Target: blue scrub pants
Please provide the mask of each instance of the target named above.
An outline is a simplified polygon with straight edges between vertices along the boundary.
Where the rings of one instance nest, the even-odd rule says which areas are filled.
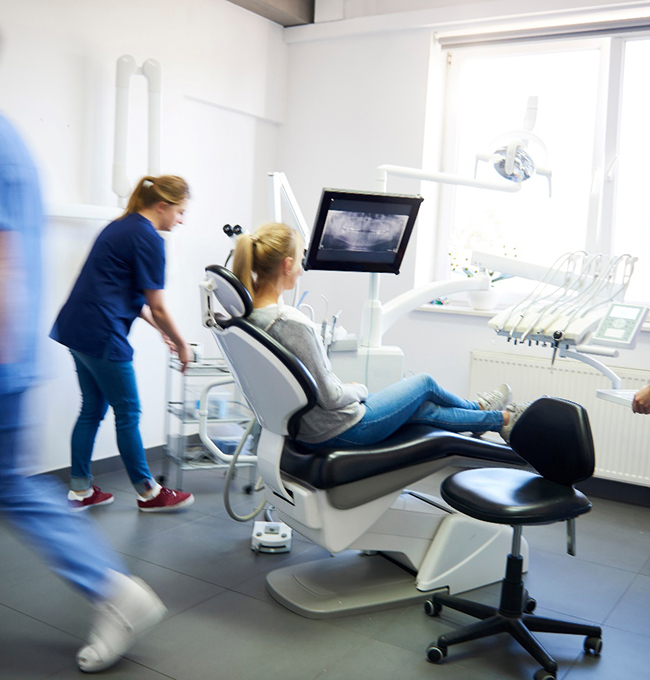
[[[142,494],[156,486],[149,469],[139,430],[140,404],[132,361],[112,361],[105,357],[98,359],[71,349],[75,363],[82,395],[82,406],[72,434],[71,447],[71,489],[82,492],[90,487],[93,479],[90,470],[93,449],[98,428],[106,413],[109,405],[113,408],[114,414],[118,449],[131,482],[138,493]]]
[[[26,476],[21,473],[20,454],[22,448],[24,392],[6,394],[0,393],[0,515],[16,529],[20,537],[26,539],[41,555],[55,572],[75,586],[87,597],[93,600],[104,600],[109,594],[109,569],[127,574],[128,570],[106,540],[91,518],[78,513],[73,514],[68,511],[65,490],[52,478],[41,476]]]
[[[484,411],[479,409],[478,403],[460,398],[442,388],[430,375],[421,374],[400,381],[368,396],[365,402],[366,411],[361,421],[340,435],[318,445],[318,447],[364,445],[373,445],[387,438],[407,423],[428,424],[438,428],[455,432],[471,432],[500,431],[504,423],[502,411]]]

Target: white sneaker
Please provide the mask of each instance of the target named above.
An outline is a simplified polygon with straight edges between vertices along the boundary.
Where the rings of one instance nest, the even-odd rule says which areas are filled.
[[[512,390],[509,385],[503,383],[493,390],[488,392],[477,393],[477,400],[482,411],[496,410],[503,411],[510,402],[512,398]],[[476,437],[481,437],[487,431],[479,431],[472,433]]]
[[[509,404],[506,409],[509,412],[510,416],[508,424],[503,426],[499,434],[503,438],[506,443],[509,443],[511,433],[518,419],[521,415],[528,407],[533,402],[523,402],[525,403]]]
[[[113,665],[131,647],[137,635],[159,622],[164,616],[166,609],[162,602],[149,586],[139,579],[113,571],[110,576],[113,583],[113,592],[111,596],[97,605],[98,611],[89,635],[89,643],[78,652],[77,657],[78,666],[83,672],[90,673],[102,671]]]
[[[503,411],[511,401],[512,397],[512,390],[510,386],[504,383],[500,385],[495,389],[489,392],[478,393],[477,400],[481,409],[486,411],[493,410]]]

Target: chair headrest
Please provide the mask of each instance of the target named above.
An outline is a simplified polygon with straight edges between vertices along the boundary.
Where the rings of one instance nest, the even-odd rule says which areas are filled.
[[[205,270],[208,277],[214,283],[214,288],[213,293],[226,312],[234,318],[245,318],[253,311],[253,303],[249,292],[239,279],[228,269],[220,265],[209,265]]]
[[[594,445],[587,411],[582,406],[570,401],[557,398],[543,397],[534,402],[521,414],[512,431],[510,438],[511,447],[544,477],[557,483],[569,486],[593,476],[595,464]]]

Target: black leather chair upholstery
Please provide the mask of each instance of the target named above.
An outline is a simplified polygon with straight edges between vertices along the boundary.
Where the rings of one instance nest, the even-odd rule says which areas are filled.
[[[556,678],[557,664],[530,631],[585,635],[584,650],[599,655],[602,646],[601,627],[534,616],[535,601],[529,597],[522,580],[522,558],[519,550],[523,525],[542,524],[564,521],[572,522],[576,517],[591,510],[591,502],[572,485],[592,476],[594,468],[594,449],[587,413],[581,406],[565,400],[542,398],[534,402],[520,417],[512,432],[511,445],[537,472],[514,469],[490,468],[463,470],[448,477],[441,486],[441,495],[451,506],[460,512],[486,522],[513,525],[514,531],[511,554],[507,557],[506,574],[502,584],[500,605],[496,608],[442,593],[433,595],[425,604],[425,612],[436,617],[445,606],[482,620],[442,636],[426,650],[429,660],[435,663],[443,661],[450,645],[507,632],[543,666],[535,673],[534,680],[552,680]],[[549,422],[553,423],[552,433],[549,428]]]

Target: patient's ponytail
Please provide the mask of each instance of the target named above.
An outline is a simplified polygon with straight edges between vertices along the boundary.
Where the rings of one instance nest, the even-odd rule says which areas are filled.
[[[241,235],[237,238],[234,255],[233,264],[233,272],[246,288],[253,298],[254,293],[253,270],[253,242],[251,234],[246,233]]]
[[[252,234],[243,234],[237,238],[233,262],[233,272],[246,287],[253,298],[266,286],[273,283],[281,273],[281,265],[287,257],[294,258],[294,266],[298,269],[301,265],[303,244],[300,235],[288,225],[280,223],[270,223],[261,226]]]

